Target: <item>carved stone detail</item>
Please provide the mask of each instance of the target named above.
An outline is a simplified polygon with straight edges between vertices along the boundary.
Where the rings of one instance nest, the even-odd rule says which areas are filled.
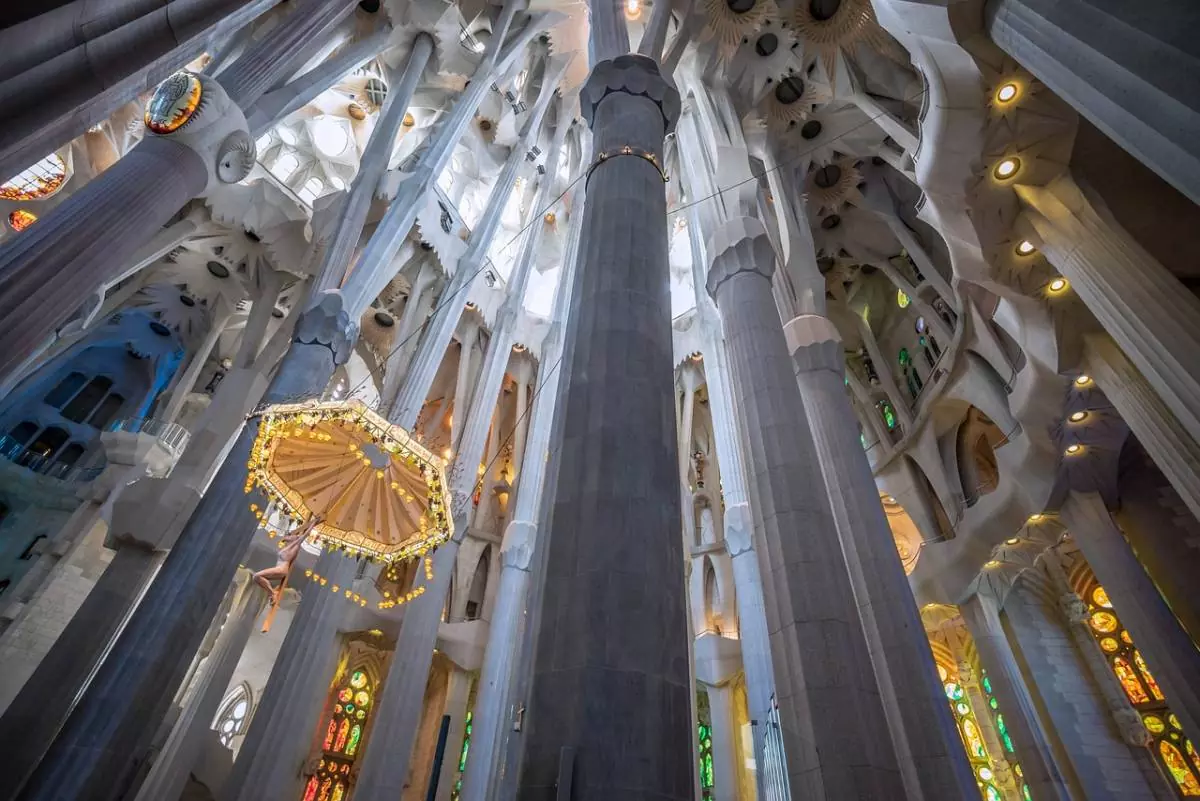
[[[708,242],[707,250],[710,260],[706,289],[714,299],[720,286],[735,275],[746,272],[755,272],[770,281],[775,268],[775,255],[765,228],[759,220],[749,217],[739,217],[727,220],[719,226]]]
[[[663,115],[666,133],[673,131],[681,112],[681,103],[679,93],[660,72],[658,64],[651,58],[635,54],[626,54],[611,60],[601,62],[595,66],[580,92],[580,102],[582,113],[590,127],[593,121],[596,108],[605,97],[618,91],[636,96],[645,96],[658,106]]]
[[[333,354],[335,366],[345,364],[349,358],[358,335],[357,324],[346,311],[343,297],[340,292],[333,290],[322,293],[317,303],[303,312],[296,325],[293,341],[300,344],[315,344],[327,346]]]

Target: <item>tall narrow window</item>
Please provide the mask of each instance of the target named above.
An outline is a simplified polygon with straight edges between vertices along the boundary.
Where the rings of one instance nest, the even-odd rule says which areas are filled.
[[[72,372],[67,376],[49,393],[44,397],[44,402],[48,405],[59,408],[66,404],[85,383],[86,378],[82,373]]]
[[[114,420],[126,400],[123,396],[117,393],[109,393],[88,419],[88,425],[103,430]]]
[[[1178,719],[1171,711],[1168,702],[1128,631],[1123,625],[1104,588],[1096,583],[1082,596],[1089,609],[1088,626],[1128,699],[1141,716],[1143,724],[1153,739],[1151,750],[1160,762],[1163,772],[1174,780],[1181,795],[1185,797],[1200,797],[1200,761],[1193,745],[1184,734]]]
[[[713,750],[711,710],[707,692],[699,689],[696,696],[697,704],[697,733],[699,749],[699,775],[702,798],[707,800],[714,798]]]
[[[995,784],[995,778],[990,757],[986,749],[980,728],[963,686],[946,672],[945,668],[939,665],[939,674],[942,678],[945,691],[971,766],[985,801],[1002,801],[1002,796]]]
[[[459,756],[455,783],[451,793],[451,801],[460,801],[463,780],[471,743],[473,726],[473,712],[468,712],[465,719],[463,741]]]
[[[477,564],[472,580],[465,609],[465,615],[468,620],[476,620],[481,616],[486,596],[491,552],[489,545],[484,550]]]
[[[1004,717],[1000,710],[999,704],[993,693],[990,677],[983,671],[981,685],[985,695],[989,709],[988,712],[992,717],[996,730],[1000,737],[1005,756],[1017,778],[1021,782],[1022,798],[1026,801],[1031,801],[1031,793],[1023,777],[1023,769],[1015,758],[1015,748]]]
[[[63,409],[62,416],[73,422],[82,423],[89,417],[111,388],[113,383],[111,379],[103,376],[96,376],[82,390],[77,393]]]
[[[228,749],[232,749],[234,738],[243,733],[247,727],[251,705],[251,694],[248,686],[244,682],[230,692],[222,704],[213,728],[217,731],[220,742]]]
[[[302,801],[342,801],[348,796],[352,768],[363,747],[363,738],[369,714],[373,708],[375,690],[372,681],[364,669],[355,669],[344,679],[335,694],[331,713],[322,730],[322,755],[316,772],[305,785]]]

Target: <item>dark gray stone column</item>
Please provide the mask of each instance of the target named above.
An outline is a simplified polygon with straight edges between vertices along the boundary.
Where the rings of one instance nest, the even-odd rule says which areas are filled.
[[[0,747],[5,755],[5,770],[0,771],[0,798],[11,798],[34,769],[66,719],[76,696],[82,689],[144,587],[160,558],[148,549],[125,546],[118,548],[114,557],[80,607],[0,719]]]
[[[796,316],[784,328],[817,455],[848,564],[879,687],[910,797],[933,799],[970,798],[977,790],[977,781],[967,761],[960,734],[952,718],[918,610],[885,515],[866,454],[860,444],[858,424],[844,384],[845,364],[842,342],[831,320],[815,313]]]
[[[576,801],[619,798],[634,801],[691,800],[694,778],[688,648],[673,390],[665,192],[661,170],[644,156],[651,155],[661,164],[664,137],[679,117],[679,97],[649,57],[621,55],[596,65],[581,94],[582,110],[594,133],[594,155],[610,154],[590,171],[564,359],[563,430],[550,530],[543,605],[526,727],[524,759],[518,798],[527,801],[568,797]],[[570,789],[555,784],[570,775]]]
[[[764,227],[757,220],[742,217],[726,221],[714,234],[707,249],[712,264],[706,284],[722,315],[738,404],[745,419],[751,472],[764,525],[763,573],[769,576],[764,593],[790,789],[794,798],[839,800],[884,798],[895,794],[902,783],[850,577],[805,408],[772,293],[775,256]],[[937,799],[962,797],[949,791]]]
[[[1200,203],[1200,55],[1195,47],[1200,28],[1200,7],[1192,3],[1156,0],[1146,3],[1127,3],[1111,0],[988,0],[985,10],[987,32],[995,43],[1116,142],[1194,201]]]
[[[247,506],[255,497],[245,495],[246,465],[258,426],[252,418],[241,432],[156,577],[23,792],[23,801],[114,801],[123,797],[137,770],[139,760],[167,710],[259,524]],[[293,344],[263,400],[268,403],[312,397],[325,390],[336,366],[347,361],[357,330],[342,308],[340,294],[328,293],[297,322]]]

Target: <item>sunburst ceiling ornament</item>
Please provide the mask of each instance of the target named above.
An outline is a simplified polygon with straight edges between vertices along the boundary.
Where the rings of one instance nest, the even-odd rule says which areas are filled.
[[[422,556],[448,540],[453,532],[444,462],[410,437],[407,431],[391,424],[357,400],[337,402],[274,405],[260,412],[260,428],[248,462],[247,493],[257,484],[278,510],[299,521],[316,514],[323,518],[310,535],[310,541],[388,564]],[[266,514],[261,510],[254,510],[261,520]]]
[[[772,84],[773,88],[766,92],[760,104],[769,129],[776,131],[793,127],[808,118],[812,113],[815,105],[828,99],[827,95],[816,82],[796,73],[789,73],[780,77]]]
[[[857,169],[857,160],[853,158],[840,158],[832,163],[814,167],[807,177],[806,184],[806,193],[812,206],[818,209],[818,213],[830,213],[839,211],[847,202],[858,205],[864,199],[858,187],[864,179]]]
[[[719,52],[725,60],[732,58],[744,38],[758,31],[767,19],[776,14],[778,9],[774,0],[704,0],[705,20],[705,35],[717,41]]]
[[[794,23],[798,36],[811,48],[808,52],[819,56],[830,82],[835,82],[837,73],[836,62],[839,51],[859,43],[865,44],[883,53],[888,47],[887,35],[876,21],[870,0],[798,0],[795,6]]]

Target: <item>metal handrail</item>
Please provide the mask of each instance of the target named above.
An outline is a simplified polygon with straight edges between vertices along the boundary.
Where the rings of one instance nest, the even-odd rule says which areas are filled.
[[[146,417],[137,417],[119,420],[110,426],[109,431],[122,431],[132,433],[140,433],[152,436],[161,441],[166,447],[175,452],[182,452],[190,438],[190,432],[179,424]]]
[[[87,482],[95,479],[104,470],[104,465],[81,465],[55,461],[45,455],[32,452],[26,449],[25,443],[16,440],[9,435],[0,435],[0,457],[18,466],[23,467],[35,473],[64,481]]]

